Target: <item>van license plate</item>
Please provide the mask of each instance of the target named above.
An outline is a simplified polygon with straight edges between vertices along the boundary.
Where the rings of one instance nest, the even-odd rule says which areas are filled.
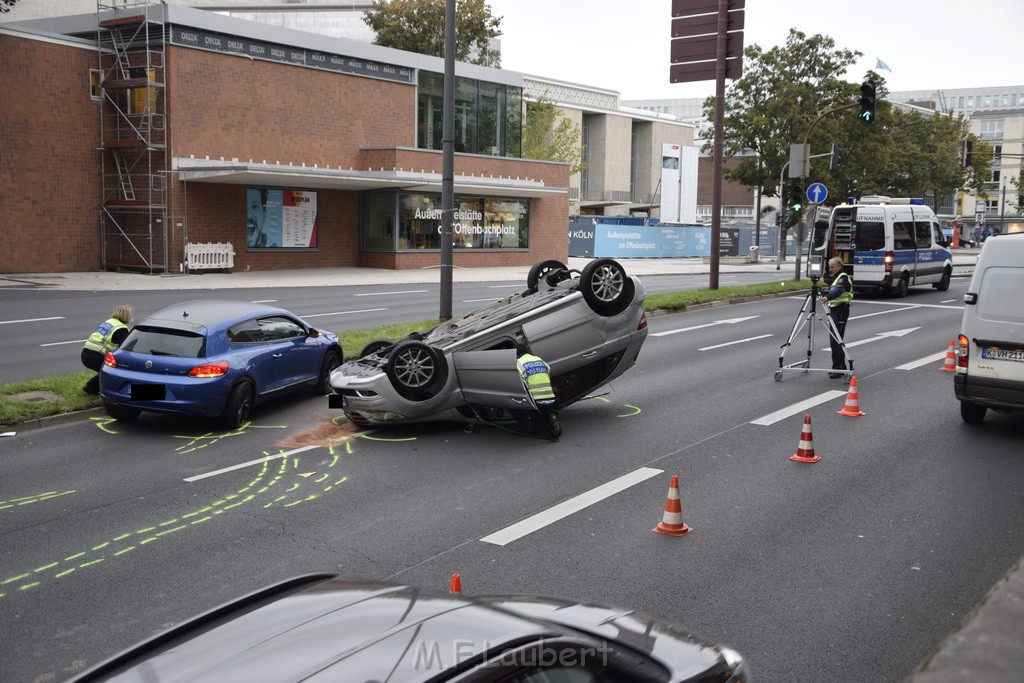
[[[1007,360],[1024,362],[1024,350],[1018,349],[1007,349],[996,347],[983,347],[981,356],[986,359],[990,359]]]

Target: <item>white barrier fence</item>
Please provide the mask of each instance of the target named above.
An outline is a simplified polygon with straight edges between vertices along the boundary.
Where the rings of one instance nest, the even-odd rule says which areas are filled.
[[[234,267],[234,250],[231,243],[188,243],[185,247],[185,253],[186,269],[191,270],[197,270],[218,269],[229,270]]]

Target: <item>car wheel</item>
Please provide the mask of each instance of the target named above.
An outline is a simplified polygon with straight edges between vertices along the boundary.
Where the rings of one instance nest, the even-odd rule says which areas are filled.
[[[395,345],[388,357],[386,373],[396,391],[409,400],[420,401],[434,397],[447,380],[448,370],[445,358],[439,350],[419,340],[405,340]]]
[[[949,289],[951,278],[951,269],[947,268],[943,270],[943,274],[939,282],[934,285],[935,289],[938,291],[946,291]]]
[[[248,421],[254,404],[254,394],[253,385],[247,381],[242,381],[235,385],[231,390],[220,418],[221,424],[231,429],[237,429]]]
[[[330,382],[330,378],[332,371],[341,365],[341,357],[337,350],[331,349],[326,354],[323,360],[319,376],[317,381],[313,388],[314,393],[321,395],[326,395],[332,393]]]
[[[126,422],[135,420],[141,413],[140,409],[123,406],[105,402],[104,407],[108,416],[117,420]]]
[[[603,316],[612,316],[623,312],[633,300],[635,288],[631,279],[627,276],[623,267],[614,259],[598,259],[587,264],[581,273],[580,286],[583,297],[593,311]]]
[[[907,296],[909,289],[909,277],[905,274],[900,277],[900,278],[894,290],[894,296],[898,298],[903,298]]]
[[[390,348],[395,344],[391,340],[385,339],[378,339],[370,342],[363,348],[359,355],[359,358],[364,358]]]
[[[529,293],[535,293],[538,289],[539,283],[549,275],[559,271],[564,271],[568,274],[568,269],[566,265],[559,261],[555,260],[546,260],[537,263],[532,266],[528,274],[527,281],[527,285]]]
[[[964,422],[971,424],[982,424],[987,410],[987,407],[961,400],[960,405],[961,416]]]

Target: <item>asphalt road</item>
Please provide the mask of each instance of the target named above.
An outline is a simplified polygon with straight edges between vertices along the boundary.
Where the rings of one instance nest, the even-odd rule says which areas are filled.
[[[452,572],[460,572],[465,594],[538,593],[638,607],[675,621],[697,635],[730,645],[749,657],[758,681],[897,681],[907,676],[1019,557],[1024,540],[1020,430],[1015,416],[990,415],[980,429],[961,424],[949,374],[938,369],[960,319],[961,279],[945,294],[921,288],[902,300],[864,298],[856,303],[847,336],[856,369],[862,418],[836,415],[848,397],[847,384],[818,372],[786,371],[780,383],[771,378],[803,302],[797,296],[654,318],[639,364],[605,395],[569,407],[561,413],[565,434],[557,444],[486,429],[471,434],[449,425],[423,426],[349,437],[320,398],[299,394],[258,411],[252,427],[230,434],[188,420],[148,416],[126,425],[95,419],[0,439],[0,541],[0,619],[7,625],[0,680],[55,680],[171,623],[279,578],[320,570],[446,589]],[[672,473],[680,477],[684,519],[695,531],[681,539],[655,534]],[[615,494],[556,520],[550,508],[631,473],[639,480]],[[793,463],[805,412],[812,414],[816,464]],[[534,515],[547,523],[503,545],[483,540]],[[806,329],[800,329],[784,360],[800,361],[809,347]],[[816,331],[811,365],[826,368],[825,337]]]

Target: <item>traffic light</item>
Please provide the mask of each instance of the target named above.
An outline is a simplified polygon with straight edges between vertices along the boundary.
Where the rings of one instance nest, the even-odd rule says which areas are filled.
[[[800,222],[803,206],[804,190],[802,182],[798,179],[794,179],[791,185],[787,215],[789,227],[795,225]]]
[[[967,168],[968,167],[972,166],[973,157],[972,154],[973,148],[973,144],[971,140],[967,140],[964,142],[963,159],[963,167]]]
[[[876,86],[874,81],[868,80],[861,84],[860,89],[861,94],[859,101],[861,108],[859,119],[866,123],[872,123],[876,115]]]
[[[837,145],[833,143],[831,148],[829,168],[829,171],[834,171],[837,169],[841,156],[840,150]]]

